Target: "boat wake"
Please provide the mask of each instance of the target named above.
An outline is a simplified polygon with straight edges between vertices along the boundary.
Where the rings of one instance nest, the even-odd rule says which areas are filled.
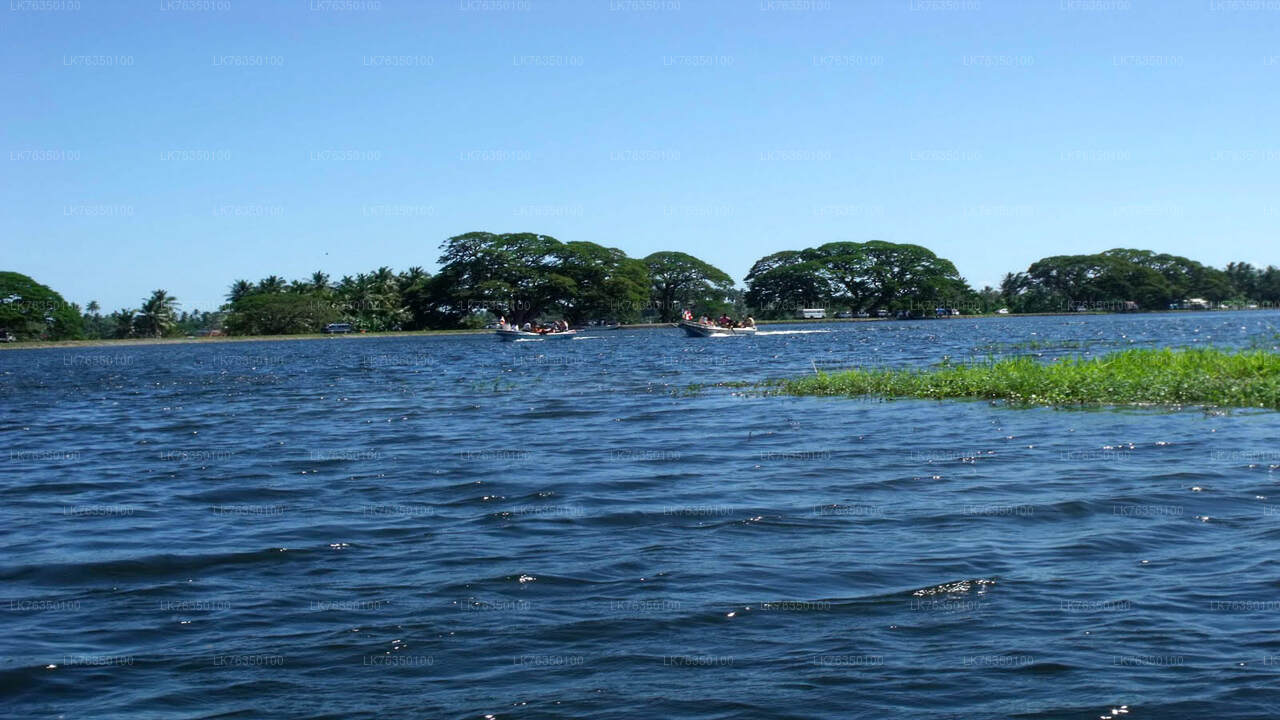
[[[834,332],[829,329],[806,329],[804,330],[787,330],[765,331],[757,331],[756,336],[767,335],[779,335],[802,334],[825,333]]]

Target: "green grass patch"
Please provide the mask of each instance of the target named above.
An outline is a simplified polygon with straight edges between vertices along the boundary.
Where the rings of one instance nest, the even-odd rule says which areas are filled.
[[[824,373],[775,383],[775,390],[784,394],[807,396],[875,396],[913,398],[960,398],[1002,400],[1021,405],[1192,405],[1280,409],[1280,355],[1264,350],[1226,350],[1214,348],[1162,349],[1130,349],[1092,358],[1065,358],[1046,365],[1026,356],[979,364],[931,367],[926,369],[855,369],[829,374]]]

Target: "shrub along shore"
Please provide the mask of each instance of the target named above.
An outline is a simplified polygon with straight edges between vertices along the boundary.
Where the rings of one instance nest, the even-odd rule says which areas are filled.
[[[1004,400],[1016,405],[1191,405],[1280,409],[1280,355],[1266,350],[1232,350],[1216,348],[1131,349],[1093,358],[1066,358],[1047,364],[1026,356],[972,365],[940,366],[923,369],[856,369],[781,381],[776,384],[781,393],[802,396],[877,396],[893,398],[958,398]]]

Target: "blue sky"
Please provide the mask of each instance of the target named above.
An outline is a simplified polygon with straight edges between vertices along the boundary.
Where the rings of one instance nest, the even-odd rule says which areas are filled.
[[[135,307],[152,289],[167,288],[187,309],[215,307],[232,280],[422,266],[432,270],[445,238],[472,230],[537,232],[618,247],[636,257],[667,248],[701,256],[741,280],[756,258],[783,249],[874,239],[921,244],[952,260],[976,287],[1045,256],[1140,246],[1220,265],[1232,260],[1280,264],[1277,119],[1280,102],[1280,0],[1078,0],[706,1],[388,0],[137,0],[6,0],[0,20],[1,268],[27,273],[76,302]]]

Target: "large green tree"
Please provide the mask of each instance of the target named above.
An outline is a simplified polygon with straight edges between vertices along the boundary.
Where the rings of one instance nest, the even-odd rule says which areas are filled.
[[[1198,297],[1217,302],[1230,298],[1237,292],[1230,274],[1181,256],[1136,249],[1119,248],[1096,254],[1050,256],[1033,263],[1026,272],[1010,276],[1002,290],[1011,308],[1019,312],[1039,312],[1060,311],[1084,307],[1092,309],[1119,309],[1132,302],[1145,309],[1161,309],[1187,298]]]
[[[912,304],[924,308],[940,304],[950,306],[966,304],[971,298],[972,292],[951,261],[939,257],[921,245],[891,243],[883,241],[870,241],[865,243],[831,243],[817,248],[817,253],[837,293],[836,300],[856,310],[868,310],[872,308],[898,308]]]
[[[722,270],[686,253],[671,251],[661,251],[648,255],[643,261],[647,267],[650,280],[650,302],[657,309],[660,319],[667,322],[677,320],[683,308],[689,308],[697,314],[712,313],[730,304],[734,283],[731,277]]]
[[[1259,298],[1262,272],[1248,262],[1229,262],[1224,272],[1232,286],[1233,295],[1241,299],[1254,300]]]
[[[532,233],[497,234],[486,232],[472,232],[450,238],[443,243],[439,272],[431,279],[431,292],[415,294],[416,303],[412,309],[416,318],[436,316],[458,326],[470,315],[486,310],[517,324],[534,320],[544,313],[565,307],[573,298],[574,280],[561,269],[565,246],[553,237]]]
[[[608,319],[635,320],[649,303],[650,273],[646,262],[627,257],[623,251],[584,241],[563,243],[553,237],[534,233],[506,233],[472,232],[448,238],[441,246],[440,269],[433,277],[416,267],[399,277],[405,304],[412,311],[412,327],[468,326],[501,316],[513,323],[563,318],[573,322]]]
[[[974,294],[951,262],[918,245],[870,241],[865,243],[835,242],[802,250],[777,253],[758,260],[748,275],[748,302],[763,313],[781,314],[800,307],[844,306],[852,310],[903,309],[910,306],[967,305],[974,301]]]
[[[782,317],[799,308],[824,307],[831,299],[834,293],[820,263],[810,258],[809,251],[788,250],[766,256],[756,262],[746,276],[747,285],[746,302],[763,317]]]
[[[226,330],[233,335],[263,335],[313,333],[321,331],[326,324],[342,320],[341,315],[328,297],[310,293],[278,293],[270,292],[253,294],[241,298],[233,303],[225,321]]]
[[[20,340],[45,339],[73,339],[83,337],[83,319],[78,310],[62,298],[57,292],[25,275],[14,272],[0,272],[0,331],[7,331]]]
[[[1232,286],[1232,294],[1235,299],[1275,304],[1280,302],[1280,268],[1268,266],[1264,269],[1255,267],[1248,263],[1229,263],[1225,272]]]
[[[572,293],[562,304],[562,314],[570,321],[575,323],[593,320],[610,320],[631,321],[638,318],[649,301],[649,273],[645,262],[630,258],[621,250],[601,246],[590,242],[577,241],[564,244],[560,250],[558,271],[572,281]]]
[[[1108,250],[1103,256],[1119,259],[1158,273],[1168,284],[1169,300],[1176,300],[1180,296],[1193,295],[1217,302],[1227,299],[1233,294],[1230,277],[1224,271],[1204,265],[1185,257],[1145,250],[1127,249]],[[1140,277],[1134,282],[1141,282]]]

